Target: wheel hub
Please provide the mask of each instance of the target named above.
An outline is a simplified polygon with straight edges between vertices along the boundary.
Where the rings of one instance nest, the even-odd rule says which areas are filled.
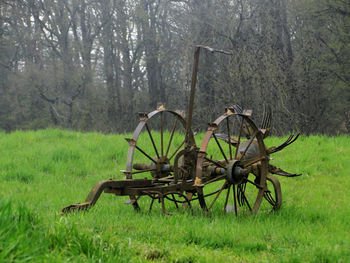
[[[240,184],[243,180],[244,178],[248,176],[249,172],[248,170],[243,168],[238,160],[233,160],[231,161],[230,161],[227,167],[227,180],[232,184],[236,184],[234,185]]]
[[[155,157],[154,160],[157,162],[155,163],[151,162],[150,168],[155,170],[151,172],[152,177],[155,178],[160,178],[168,176],[170,174],[171,170],[170,162],[169,162],[168,158],[164,157],[160,157],[160,158]]]

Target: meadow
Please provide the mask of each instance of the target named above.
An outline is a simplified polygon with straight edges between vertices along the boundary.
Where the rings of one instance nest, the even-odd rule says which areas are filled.
[[[274,155],[272,163],[290,172],[303,173],[301,177],[291,178],[279,177],[282,186],[283,202],[281,209],[276,212],[235,216],[231,213],[223,214],[219,208],[208,215],[201,212],[199,204],[194,203],[194,214],[182,209],[171,216],[163,215],[158,204],[149,214],[145,208],[136,213],[131,206],[123,204],[127,198],[103,194],[96,206],[87,212],[62,216],[58,214],[65,205],[83,201],[95,183],[109,178],[122,179],[124,175],[118,171],[125,169],[128,145],[123,138],[131,134],[109,135],[48,129],[36,131],[16,131],[8,134],[0,132],[0,262],[350,262],[350,137],[302,136],[293,145]],[[272,137],[265,140],[268,146],[277,145],[282,142],[283,138]],[[204,135],[200,134],[195,139],[199,143]],[[147,202],[141,200],[140,207]]]

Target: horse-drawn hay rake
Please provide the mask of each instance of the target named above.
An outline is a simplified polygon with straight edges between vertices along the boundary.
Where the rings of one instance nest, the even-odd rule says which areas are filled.
[[[151,210],[155,200],[159,202],[164,213],[169,214],[166,205],[173,203],[176,208],[185,207],[192,209],[192,202],[198,200],[201,208],[205,211],[210,211],[216,203],[223,205],[223,211],[234,211],[236,215],[240,213],[256,213],[261,206],[263,199],[267,201],[265,207],[276,210],[280,208],[282,200],[282,194],[279,181],[273,174],[290,177],[297,176],[297,174],[290,174],[270,164],[270,154],[281,150],[296,140],[298,135],[289,137],[284,143],[277,147],[265,148],[264,139],[269,133],[271,116],[271,112],[266,109],[260,128],[250,118],[252,111],[242,109],[238,104],[226,108],[224,113],[213,122],[209,126],[200,147],[196,145],[191,126],[200,50],[204,49],[212,52],[229,53],[221,50],[217,50],[204,46],[195,46],[190,98],[186,120],[182,112],[169,110],[161,104],[155,111],[148,113],[139,113],[140,121],[133,134],[132,138],[126,139],[129,145],[126,170],[122,171],[125,175],[125,180],[107,180],[98,182],[92,189],[84,202],[71,205],[63,208],[62,213],[66,213],[77,210],[85,210],[95,205],[102,192],[123,196],[129,196],[127,203],[132,204],[135,210],[140,210],[139,198],[148,195],[151,199],[149,210]],[[157,130],[152,132],[152,128]]]

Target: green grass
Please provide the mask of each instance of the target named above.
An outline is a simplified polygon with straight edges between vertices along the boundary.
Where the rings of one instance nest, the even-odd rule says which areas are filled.
[[[97,133],[83,133],[48,129],[39,131],[0,133],[0,262],[167,262],[350,262],[350,176],[348,170],[350,166],[350,140],[348,136],[334,137],[318,136],[302,137],[293,145],[274,155],[272,163],[290,172],[303,173],[301,178],[279,178],[282,184],[283,204],[281,209],[274,213],[259,213],[253,216],[243,215],[236,218],[232,213],[223,215],[218,207],[210,216],[202,214],[196,202],[193,215],[186,211],[175,212],[173,216],[164,216],[156,203],[152,213],[147,213],[147,199],[141,200],[142,211],[138,213],[124,203],[127,198],[103,194],[95,207],[88,212],[63,216],[57,214],[63,207],[75,202],[83,201],[94,184],[100,180],[111,178],[122,180],[123,176],[119,171],[125,168],[128,145],[123,139],[132,135],[104,135]],[[283,138],[271,138],[265,141],[268,146],[276,145],[282,142]],[[182,136],[178,133],[173,144],[181,142]],[[199,144],[203,135],[195,139]]]

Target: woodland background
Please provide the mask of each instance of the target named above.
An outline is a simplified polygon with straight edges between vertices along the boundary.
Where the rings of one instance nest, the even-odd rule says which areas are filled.
[[[273,113],[273,133],[279,135],[294,130],[307,134],[323,133],[332,135],[350,132],[350,0],[147,0],[0,0],[0,129],[8,131],[19,129],[38,129],[48,127],[58,127],[83,131],[90,130],[105,132],[127,132],[133,130],[138,120],[136,112],[154,110],[158,102],[162,102],[170,109],[186,109],[187,105],[192,67],[194,45],[201,44],[233,52],[232,56],[201,52],[194,119],[194,130],[202,130],[224,110],[225,106],[239,103],[245,108],[254,110],[254,119],[259,120],[266,105],[270,105]]]

